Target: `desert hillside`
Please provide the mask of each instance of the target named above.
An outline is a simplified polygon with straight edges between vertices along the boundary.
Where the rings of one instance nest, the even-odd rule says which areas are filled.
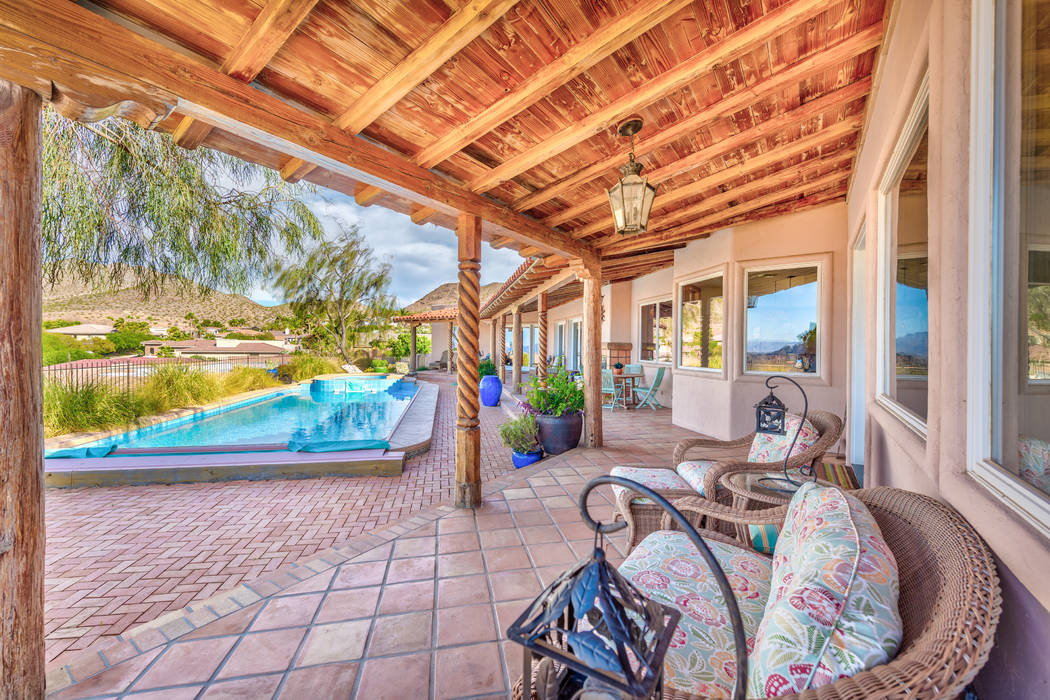
[[[439,286],[421,298],[406,307],[406,311],[413,313],[427,311],[436,307],[452,306],[456,304],[458,299],[457,282],[451,282]],[[481,286],[480,297],[482,305],[495,293],[502,283],[496,282]]]
[[[201,319],[210,319],[227,322],[232,318],[245,318],[250,325],[260,325],[288,312],[287,306],[265,307],[243,296],[212,291],[202,296],[194,286],[185,289],[173,281],[146,299],[130,275],[114,283],[92,286],[73,279],[67,275],[57,284],[52,286],[45,281],[43,292],[43,315],[45,320],[65,319],[88,323],[105,323],[120,317],[147,320],[154,326],[186,325],[185,317],[189,312]]]

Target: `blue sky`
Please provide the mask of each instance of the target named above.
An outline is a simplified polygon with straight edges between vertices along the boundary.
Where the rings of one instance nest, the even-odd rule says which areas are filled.
[[[345,226],[357,225],[379,260],[392,262],[392,292],[403,306],[409,304],[441,284],[456,281],[458,268],[455,232],[429,224],[421,226],[413,224],[409,216],[379,206],[361,207],[349,196],[319,187],[317,194],[309,198],[312,208],[321,219],[326,231],[333,237]],[[502,282],[523,261],[515,250],[495,249],[483,242],[482,252],[481,283]],[[246,295],[265,306],[282,303],[276,292],[265,283],[258,283]]]
[[[753,341],[773,341],[798,342],[798,335],[806,331],[817,320],[816,289],[816,282],[758,297],[756,307],[747,311],[747,337],[749,344]]]
[[[913,333],[928,331],[928,296],[926,290],[918,289],[897,282],[896,289],[896,312],[895,316],[896,328],[896,334],[898,338]]]

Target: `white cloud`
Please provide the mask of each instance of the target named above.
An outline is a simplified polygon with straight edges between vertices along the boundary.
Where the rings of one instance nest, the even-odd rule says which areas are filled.
[[[391,291],[402,305],[407,305],[441,284],[456,281],[458,268],[455,232],[429,224],[415,225],[408,216],[379,206],[360,207],[349,196],[326,189],[311,200],[311,205],[321,219],[328,236],[333,237],[339,234],[343,226],[357,225],[379,260],[390,262],[392,267]],[[481,284],[504,281],[523,260],[514,250],[495,249],[483,242],[482,251]],[[258,283],[250,290],[249,296],[261,304],[278,303],[278,294],[265,283]]]

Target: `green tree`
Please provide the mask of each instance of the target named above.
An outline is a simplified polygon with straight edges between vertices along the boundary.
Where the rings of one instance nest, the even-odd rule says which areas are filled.
[[[43,114],[43,252],[45,280],[53,284],[66,274],[93,283],[120,282],[130,273],[146,296],[173,282],[243,291],[264,272],[275,248],[297,253],[307,241],[321,238],[322,226],[302,198],[311,191],[310,186],[285,184],[277,173],[207,148],[186,150],[176,146],[169,135],[147,130],[117,117],[90,124],[73,122],[46,108]]]
[[[395,336],[386,341],[386,347],[390,355],[398,359],[402,359],[410,354],[411,347],[410,330],[401,326]],[[417,354],[428,354],[431,350],[431,340],[430,335],[417,333]]]
[[[244,317],[230,318],[227,323],[229,327],[243,327],[247,325],[247,321]]]
[[[172,326],[168,328],[165,338],[167,340],[177,341],[190,339],[192,336],[175,326]]]
[[[388,264],[378,264],[356,227],[352,227],[336,240],[320,242],[298,260],[275,267],[275,282],[297,315],[309,320],[311,335],[326,335],[331,337],[337,351],[347,363],[351,360],[351,351],[365,334],[386,330],[389,326],[389,319],[398,311],[395,301],[387,292],[390,281],[390,269]]]
[[[174,349],[169,346],[163,346],[159,348],[158,347],[156,355],[157,357],[166,358],[174,358]]]

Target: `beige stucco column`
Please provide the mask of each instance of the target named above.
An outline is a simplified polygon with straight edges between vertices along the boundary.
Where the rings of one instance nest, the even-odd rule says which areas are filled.
[[[512,376],[512,393],[520,393],[522,381],[522,322],[520,309],[515,307],[513,311]]]
[[[538,303],[538,347],[533,353],[539,360],[534,360],[533,365],[537,370],[538,375],[542,383],[546,386],[547,374],[548,332],[548,296],[546,292],[539,294]]]
[[[410,324],[410,371],[416,371],[417,367],[417,324]]]

